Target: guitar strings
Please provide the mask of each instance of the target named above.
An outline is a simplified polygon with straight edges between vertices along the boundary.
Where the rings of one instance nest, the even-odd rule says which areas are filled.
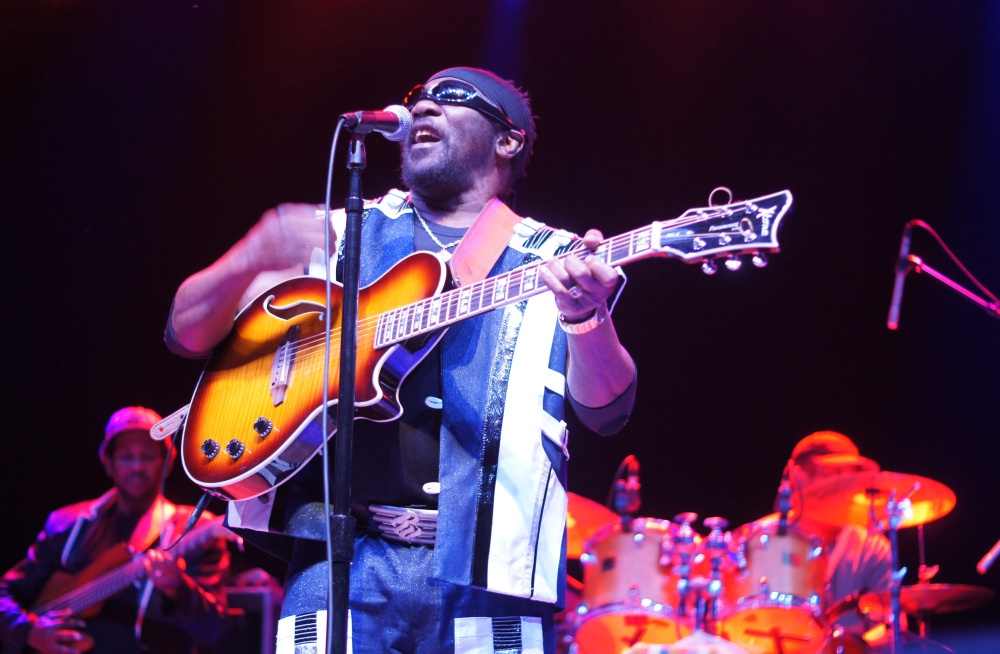
[[[483,292],[491,285],[494,289],[499,280],[516,281],[520,284],[527,272],[536,273],[541,263],[515,269],[505,274],[478,282],[467,288],[473,296],[478,292],[481,302],[476,314],[488,311],[482,301]],[[321,345],[325,335],[321,332],[291,343],[295,346],[295,358],[296,368],[318,358],[322,362],[322,353],[314,353]],[[363,319],[358,324],[358,345],[373,343],[381,319],[395,311],[404,310],[405,307],[396,307],[380,314]],[[647,226],[613,237],[601,243],[600,248],[604,248],[606,262],[612,252],[624,247],[631,247],[634,236],[651,230],[651,226]],[[448,322],[451,310],[458,302],[461,289],[454,289],[433,297],[422,299],[405,306],[410,308],[431,303],[435,299],[440,300],[442,307],[447,307],[444,322]],[[679,227],[704,220],[722,214],[721,209],[686,218],[682,217],[669,222],[670,227]],[[423,333],[434,330],[423,326],[423,312],[426,306],[421,306],[418,322],[419,326],[404,338],[389,339],[391,345]],[[337,328],[331,331],[331,346],[340,343],[341,328]],[[553,258],[563,259],[576,255],[580,250],[575,249]],[[686,239],[702,236],[718,236],[722,234],[717,232],[712,234],[687,234],[682,237]],[[537,293],[530,292],[523,294],[519,293],[517,297],[525,298]],[[618,263],[626,262],[627,256],[616,259]],[[470,317],[476,313],[468,313],[465,317]],[[412,315],[407,322],[413,323]],[[503,300],[510,299],[505,296]]]
[[[116,593],[130,584],[137,573],[136,568],[141,567],[141,562],[133,561],[118,569],[95,579],[61,596],[37,609],[39,614],[60,608],[71,607],[77,611],[81,611]]]

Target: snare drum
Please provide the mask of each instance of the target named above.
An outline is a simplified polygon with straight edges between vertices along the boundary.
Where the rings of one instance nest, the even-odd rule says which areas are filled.
[[[720,624],[720,634],[751,654],[815,654],[822,651],[826,638],[826,630],[822,620],[822,601],[827,557],[818,538],[803,532],[791,524],[783,536],[777,535],[777,524],[756,522],[742,528],[735,542],[745,566],[736,581],[738,600],[726,610]]]
[[[676,582],[671,580],[669,563],[661,565],[661,547],[664,537],[670,535],[672,524],[667,521],[637,517],[632,522],[631,531],[625,532],[617,522],[600,528],[585,544],[581,562],[584,566],[584,584],[582,602],[577,611],[575,641],[579,654],[620,654],[637,643],[670,644],[691,632],[677,618],[670,598],[676,596]]]

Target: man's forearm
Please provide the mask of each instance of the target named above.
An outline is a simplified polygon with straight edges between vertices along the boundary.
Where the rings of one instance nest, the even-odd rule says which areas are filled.
[[[607,316],[603,323],[587,333],[567,335],[569,358],[567,373],[567,381],[571,393],[575,400],[587,407],[600,407],[611,403],[627,389],[635,377],[635,365],[630,355],[618,339],[611,317]]]

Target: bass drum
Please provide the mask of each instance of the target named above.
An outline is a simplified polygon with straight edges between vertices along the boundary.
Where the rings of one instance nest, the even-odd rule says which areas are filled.
[[[676,596],[676,582],[669,577],[670,565],[661,565],[661,549],[664,537],[670,537],[672,524],[668,521],[637,517],[632,522],[631,531],[625,531],[619,523],[602,526],[585,544],[581,561],[584,567],[584,583],[582,601],[577,613],[574,640],[578,654],[620,654],[638,643],[669,644],[692,632],[677,619],[671,598]]]
[[[747,525],[740,529],[734,543],[745,566],[735,582],[738,600],[725,611],[720,622],[720,635],[752,654],[817,654],[823,651],[827,640],[827,631],[822,619],[822,601],[827,557],[819,539],[789,526],[784,535],[777,535],[777,525],[758,523]]]

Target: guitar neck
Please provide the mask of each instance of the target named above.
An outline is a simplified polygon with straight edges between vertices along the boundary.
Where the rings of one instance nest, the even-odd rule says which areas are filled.
[[[747,253],[759,254],[778,250],[776,235],[779,223],[793,202],[790,191],[782,191],[767,196],[730,204],[691,209],[673,220],[659,221],[603,241],[593,253],[609,265],[619,266],[652,256],[675,257],[691,263]],[[377,318],[375,348],[382,348],[443,328],[462,320],[549,291],[540,278],[540,269],[546,262],[540,261],[529,265],[380,314]],[[561,259],[590,253],[579,240],[556,256]]]
[[[130,561],[77,587],[70,591],[32,610],[39,616],[53,610],[70,608],[73,614],[78,614],[123,591],[131,585],[145,577],[145,569],[141,555]],[[195,547],[203,543],[210,538],[221,523],[222,518],[217,518],[194,529],[170,551],[177,557],[182,557]]]
[[[141,559],[135,559],[111,571],[98,577],[53,600],[33,609],[34,614],[42,615],[50,611],[62,609],[70,609],[74,615],[81,613],[115,595],[123,591],[144,576],[144,568]]]
[[[442,293],[433,297],[386,312],[379,316],[375,339],[375,347],[380,348],[441,329],[466,319],[550,291],[541,280],[540,267],[547,265],[547,261],[540,261],[478,282]],[[609,265],[618,266],[659,254],[654,245],[660,224],[655,223],[603,241],[593,253]],[[556,256],[559,260],[591,253],[578,240],[572,248]]]

